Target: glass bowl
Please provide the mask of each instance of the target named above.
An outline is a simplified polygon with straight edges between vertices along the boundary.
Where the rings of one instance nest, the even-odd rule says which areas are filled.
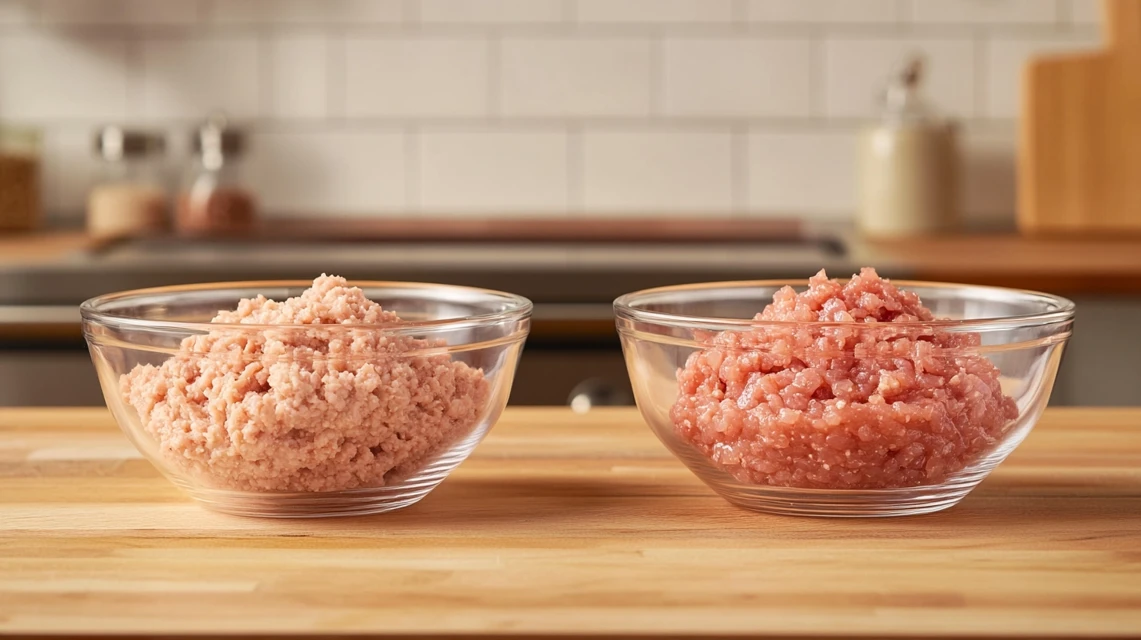
[[[507,402],[519,356],[529,330],[532,305],[526,298],[496,291],[431,284],[352,281],[371,300],[398,314],[402,321],[379,324],[313,324],[271,325],[210,323],[219,310],[236,308],[240,300],[262,295],[278,301],[301,294],[310,282],[242,282],[156,288],[111,294],[89,300],[81,306],[84,332],[108,407],[129,439],[169,480],[207,507],[232,514],[268,517],[307,517],[379,513],[409,506],[422,499],[464,461],[499,418]]]
[[[940,321],[902,323],[765,322],[753,319],[783,286],[805,291],[807,282],[750,281],[664,287],[627,294],[615,300],[616,321],[638,407],[656,436],[699,478],[730,503],[755,511],[805,516],[893,516],[934,512],[956,505],[1020,444],[1047,405],[1065,344],[1072,331],[1075,305],[1065,298],[1040,293],[979,286],[893,281],[898,288],[915,292]],[[855,379],[856,387],[844,387],[846,378]]]

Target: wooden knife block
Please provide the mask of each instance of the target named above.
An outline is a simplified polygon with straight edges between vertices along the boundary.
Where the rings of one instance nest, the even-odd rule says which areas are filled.
[[[1019,158],[1018,201],[1018,223],[1022,232],[1034,234],[1110,234],[1141,233],[1141,0],[1104,0],[1107,46],[1103,51],[1041,57],[1030,62],[1024,70]]]

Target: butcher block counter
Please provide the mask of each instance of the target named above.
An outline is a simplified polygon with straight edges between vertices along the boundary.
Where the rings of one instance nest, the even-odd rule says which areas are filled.
[[[103,409],[0,409],[0,634],[194,635],[199,633],[406,636],[516,635],[522,637],[729,637],[1141,637],[1141,410],[1051,409],[1021,448],[960,506],[935,515],[883,520],[821,520],[763,515],[734,508],[702,485],[655,440],[633,409],[608,409],[581,415],[555,408],[511,409],[470,459],[420,505],[373,517],[301,521],[258,520],[213,514],[188,501],[135,453]]]

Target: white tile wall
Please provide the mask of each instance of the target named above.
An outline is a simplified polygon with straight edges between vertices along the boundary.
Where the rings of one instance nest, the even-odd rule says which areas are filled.
[[[361,129],[308,132],[268,131],[251,137],[247,173],[250,183],[260,195],[264,209],[285,215],[308,216],[333,211],[346,216],[364,216],[405,211],[407,206],[407,168],[405,164],[405,134],[397,130]]]
[[[351,117],[425,117],[464,116],[475,117],[487,114],[489,97],[489,44],[485,39],[476,37],[351,37],[346,40],[346,114]]]
[[[662,87],[662,112],[668,115],[758,117],[768,116],[803,117],[812,115],[814,111],[812,82],[813,78],[814,43],[807,39],[699,37],[667,39],[664,44]]]
[[[469,0],[421,0],[418,4],[418,17],[421,22],[427,24],[452,24],[456,25],[485,24],[522,24],[557,23],[563,19],[565,13],[563,0],[480,0],[476,2]]]
[[[544,209],[553,214],[565,212],[569,194],[568,181],[568,135],[559,129],[485,130],[446,128],[431,128],[420,132],[418,148],[419,206],[421,210],[439,214],[449,214],[490,211],[506,214],[525,214]]]
[[[265,43],[268,48],[266,62],[268,68],[266,92],[264,103],[266,116],[278,118],[324,118],[328,112],[329,92],[327,36],[320,33],[299,34],[287,33],[275,35]]]
[[[959,0],[950,2],[946,0],[910,0],[910,13],[915,22],[940,24],[955,23],[963,23],[983,25],[1010,24],[1049,24],[1058,21],[1058,3],[1047,0]]]
[[[893,23],[900,18],[900,2],[893,0],[748,0],[747,13],[750,20],[771,23],[832,24],[860,24]]]
[[[252,130],[248,170],[270,211],[281,214],[391,215],[404,213],[576,215],[637,214],[803,215],[825,219],[848,220],[855,200],[855,137],[891,70],[913,51],[929,60],[928,95],[938,108],[963,120],[964,200],[970,221],[982,225],[1009,223],[1013,211],[1018,83],[1022,66],[1031,55],[1097,45],[1100,1],[1090,0],[0,0],[0,119],[34,122],[45,128],[45,200],[52,212],[79,216],[92,170],[90,131],[102,122],[140,122],[163,129],[183,148],[188,124],[221,107]]]
[[[733,0],[577,0],[575,13],[578,23],[615,23],[638,24],[670,23],[676,24],[713,23],[731,23],[734,18]]]
[[[177,0],[39,0],[44,21],[59,24],[126,24],[169,25],[188,24],[198,20],[199,8],[197,3]]]
[[[617,116],[644,117],[650,115],[652,100],[652,46],[649,38],[573,37],[508,37],[503,40],[499,53],[500,64],[498,69],[502,113],[509,116],[550,117]]]
[[[846,132],[794,132],[754,131],[748,135],[747,153],[748,209],[777,216],[800,215],[814,218],[841,219],[851,216],[856,188],[856,135]]]
[[[926,60],[928,73],[925,89],[930,99],[944,111],[961,118],[974,115],[976,82],[975,73],[975,47],[969,38],[874,38],[863,36],[858,38],[833,38],[825,43],[824,79],[825,113],[833,117],[868,117],[877,113],[878,98],[892,72],[903,60],[914,54],[922,55]]]
[[[212,21],[225,23],[278,24],[344,24],[349,25],[395,23],[402,20],[404,5],[402,0],[211,0],[206,11]]]
[[[732,136],[727,129],[673,131],[591,131],[584,134],[582,144],[582,168],[583,206],[590,211],[652,216],[667,213],[692,213],[696,211],[725,214],[734,211]]]
[[[0,36],[0,117],[21,120],[68,119],[117,119],[125,116],[127,103],[127,44],[120,38],[88,35],[58,38],[36,33],[17,33]]]
[[[1088,36],[1052,37],[1048,38],[1015,36],[999,41],[990,41],[987,46],[987,72],[983,83],[986,99],[985,116],[993,118],[1016,118],[1019,107],[1019,92],[1021,73],[1026,62],[1035,55],[1094,49],[1100,45],[1099,37],[1092,35]]]
[[[1072,23],[1080,25],[1092,25],[1097,24],[1101,21],[1102,13],[1102,4],[1101,0],[1067,0],[1066,5],[1063,5]]]
[[[135,113],[149,119],[178,118],[196,118],[211,110],[223,110],[235,118],[252,118],[259,115],[260,74],[258,41],[251,36],[212,35],[187,37],[152,37],[144,39],[140,48],[142,68],[141,108]]]
[[[0,0],[0,25],[11,25],[24,24],[30,22],[34,14],[34,6],[31,4],[32,0]]]

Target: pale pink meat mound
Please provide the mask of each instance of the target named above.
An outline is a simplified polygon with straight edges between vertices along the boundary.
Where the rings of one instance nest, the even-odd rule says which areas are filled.
[[[440,353],[412,353],[440,344],[405,336],[392,337],[379,330],[358,325],[402,322],[394,313],[381,308],[341,277],[321,276],[302,295],[279,302],[260,297],[241,301],[236,310],[217,313],[214,323],[266,325],[314,325],[310,328],[223,328],[183,340],[178,352],[159,366],[140,365],[121,377],[121,393],[138,412],[144,429],[156,439],[163,459],[209,486],[231,490],[316,492],[383,486],[414,473],[442,451],[471,432],[485,412],[491,388],[482,371]]]
[[[867,489],[908,487],[938,483],[988,453],[1003,436],[1017,413],[1015,402],[1001,391],[998,368],[974,349],[981,343],[978,335],[907,323],[934,319],[916,294],[898,289],[870,268],[844,283],[828,279],[823,271],[810,279],[808,289],[798,295],[790,286],[781,290],[755,320],[775,322],[830,322],[838,325],[766,325],[743,332],[720,332],[705,348],[693,353],[678,374],[679,397],[671,412],[677,435],[741,482],[785,487],[831,489]]]

